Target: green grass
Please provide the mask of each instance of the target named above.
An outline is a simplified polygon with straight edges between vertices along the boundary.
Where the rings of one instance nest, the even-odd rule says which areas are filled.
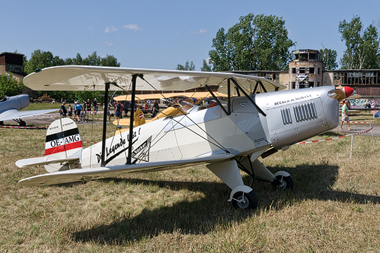
[[[235,211],[227,201],[230,191],[218,178],[203,166],[199,166],[178,170],[126,175],[121,177],[80,183],[41,187],[24,187],[17,184],[18,180],[34,175],[45,173],[43,168],[19,169],[13,163],[19,159],[40,156],[44,150],[45,130],[0,129],[0,180],[0,252],[217,252],[376,252],[380,247],[379,212],[380,176],[378,172],[380,148],[379,137],[355,136],[353,158],[349,158],[351,138],[345,138],[326,142],[292,146],[286,151],[281,151],[261,161],[273,172],[283,170],[291,173],[295,184],[292,192],[276,192],[268,183],[257,181],[253,187],[259,200],[259,208],[254,212]],[[101,131],[100,125],[87,123],[78,125],[83,141],[96,141],[100,139]],[[327,133],[312,139],[321,139],[336,134]],[[243,180],[250,185],[251,179],[243,173]],[[113,135],[110,127],[107,135]]]
[[[28,106],[22,110],[35,110],[52,109],[59,109],[61,107],[61,103],[53,103],[55,104],[49,103],[30,103],[29,106]],[[67,109],[67,104],[66,107]]]

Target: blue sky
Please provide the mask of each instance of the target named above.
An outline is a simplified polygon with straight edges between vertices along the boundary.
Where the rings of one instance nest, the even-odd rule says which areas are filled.
[[[323,47],[336,50],[338,54],[338,61],[342,57],[345,46],[338,31],[339,22],[345,20],[350,21],[356,15],[360,16],[365,28],[371,24],[380,27],[380,0],[312,1],[286,1],[282,0],[250,1],[246,0],[232,1],[223,0],[215,1],[202,0],[182,1],[161,0],[157,1],[131,0],[85,1],[77,0],[53,1],[27,0],[13,1],[0,0],[1,11],[0,18],[0,52],[17,52],[26,55],[29,60],[32,52],[37,49],[48,51],[61,58],[74,58],[78,52],[84,58],[96,51],[99,56],[111,55],[116,56],[122,67],[164,69],[175,69],[178,64],[183,64],[187,61],[193,61],[197,71],[201,68],[203,59],[208,59],[208,53],[212,49],[212,41],[220,27],[227,29],[239,22],[239,17],[249,14],[247,13],[282,16],[289,33],[289,38],[297,43],[293,49],[319,49]]]

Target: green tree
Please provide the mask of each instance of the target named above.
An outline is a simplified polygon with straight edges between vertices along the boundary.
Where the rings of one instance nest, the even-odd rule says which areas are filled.
[[[0,75],[0,98],[4,97],[5,96],[12,96],[16,95],[21,92],[24,88],[24,86],[22,80],[22,78],[19,82],[16,78],[14,78],[12,74],[4,74]]]
[[[43,51],[39,49],[33,52],[29,61],[27,60],[24,61],[24,71],[28,74],[33,73],[36,69],[40,69],[53,66],[62,65],[64,64],[64,61],[58,57],[54,57],[52,53],[48,51]]]
[[[339,25],[339,31],[341,34],[341,40],[345,41],[346,49],[343,56],[341,60],[341,69],[374,69],[379,68],[377,59],[379,54],[379,49],[378,32],[376,27],[372,25],[368,27],[363,31],[363,26],[359,16],[355,16],[350,22],[343,20]]]
[[[324,49],[320,49],[321,59],[322,62],[324,63],[326,71],[327,70],[333,70],[337,68],[338,66],[337,61],[336,63],[337,54],[336,50],[329,49],[323,48]]]
[[[212,47],[216,49],[209,51],[210,60],[209,62],[213,65],[212,70],[215,71],[228,71],[232,70],[231,65],[232,67],[232,55],[230,55],[232,50],[228,48],[229,44],[228,42],[226,33],[224,28],[220,28],[216,34],[216,38],[213,39]]]
[[[240,22],[228,29],[226,34],[224,28],[219,29],[216,36],[213,40],[213,46],[216,49],[209,51],[210,61],[213,66],[213,71],[250,70],[281,70],[286,68],[291,57],[291,54],[288,49],[296,44],[288,38],[288,32],[285,26],[284,20],[273,15],[268,16],[262,15],[255,15],[251,13],[246,16],[240,17]]]
[[[120,64],[115,57],[111,55],[107,55],[106,57],[102,58],[101,57],[100,65],[103,66],[111,66],[120,67]]]
[[[201,67],[201,71],[210,72],[212,71],[211,65],[207,64],[207,62],[204,58],[203,62],[203,66]]]
[[[54,66],[65,65],[82,65],[105,66],[113,66],[120,67],[120,64],[114,56],[110,55],[103,57],[98,56],[96,51],[87,57],[83,59],[78,52],[75,58],[68,58],[64,60],[57,56],[53,56],[53,55],[50,51],[45,52],[38,49],[33,52],[30,60],[29,61],[24,57],[24,68],[26,73],[31,73],[38,69]],[[72,100],[77,100],[81,102],[84,100],[91,99],[91,100],[95,97],[102,99],[102,97],[97,96],[103,93],[99,91],[97,92],[71,91],[39,91],[38,94],[40,96],[47,94],[58,101],[62,98]]]
[[[177,68],[175,69],[179,70],[194,71],[195,69],[195,65],[194,65],[192,60],[189,64],[189,61],[186,61],[185,65],[177,64]]]

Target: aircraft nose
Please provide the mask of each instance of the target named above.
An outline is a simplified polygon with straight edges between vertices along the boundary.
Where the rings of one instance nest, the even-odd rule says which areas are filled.
[[[355,92],[352,88],[348,87],[344,87],[341,89],[337,89],[329,91],[328,95],[332,98],[336,98],[337,100],[342,101],[342,100],[347,98],[354,94],[355,94]]]
[[[342,90],[344,93],[346,97],[347,98],[354,94],[355,94],[355,92],[352,88],[348,87],[343,87]]]

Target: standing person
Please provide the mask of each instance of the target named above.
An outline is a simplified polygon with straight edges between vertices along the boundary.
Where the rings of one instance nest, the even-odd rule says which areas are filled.
[[[127,117],[128,113],[128,111],[131,107],[131,102],[127,100],[124,102],[124,108],[123,106],[124,112],[125,112],[124,117]]]
[[[93,110],[95,115],[98,110],[97,107],[97,101],[95,97],[93,103]]]
[[[73,111],[73,107],[72,109],[71,104],[69,104],[68,107],[68,115],[70,118],[71,119],[72,119]]]
[[[73,109],[74,115],[74,119],[78,118],[77,117],[76,115],[78,114],[76,114],[77,108],[77,103],[75,100]]]
[[[343,105],[341,111],[342,109],[342,119],[340,123],[340,129],[338,130],[342,130],[343,123],[347,121],[348,131],[350,131],[350,127],[348,113],[348,109],[350,105],[350,102],[347,100],[343,100]]]
[[[111,122],[111,116],[110,107],[110,103],[109,103],[106,109],[107,110],[107,114],[109,119],[109,122]]]
[[[116,105],[116,110],[115,115],[117,119],[120,119],[121,117],[121,105],[119,100]]]
[[[90,113],[91,111],[91,104],[90,99],[87,99],[86,106],[87,113],[91,114]]]
[[[159,111],[159,106],[157,101],[155,99],[153,102],[152,113],[151,117],[155,117],[156,115]]]
[[[124,105],[125,104],[120,102],[120,108],[121,106],[120,113],[120,118],[122,118],[122,114]]]
[[[65,102],[62,102],[62,104],[60,110],[60,114],[62,118],[65,118],[66,116],[67,110],[65,106]]]
[[[79,119],[82,107],[80,103],[78,102],[76,102],[76,110],[75,114],[76,112],[76,117],[78,122],[80,121],[80,117]]]

